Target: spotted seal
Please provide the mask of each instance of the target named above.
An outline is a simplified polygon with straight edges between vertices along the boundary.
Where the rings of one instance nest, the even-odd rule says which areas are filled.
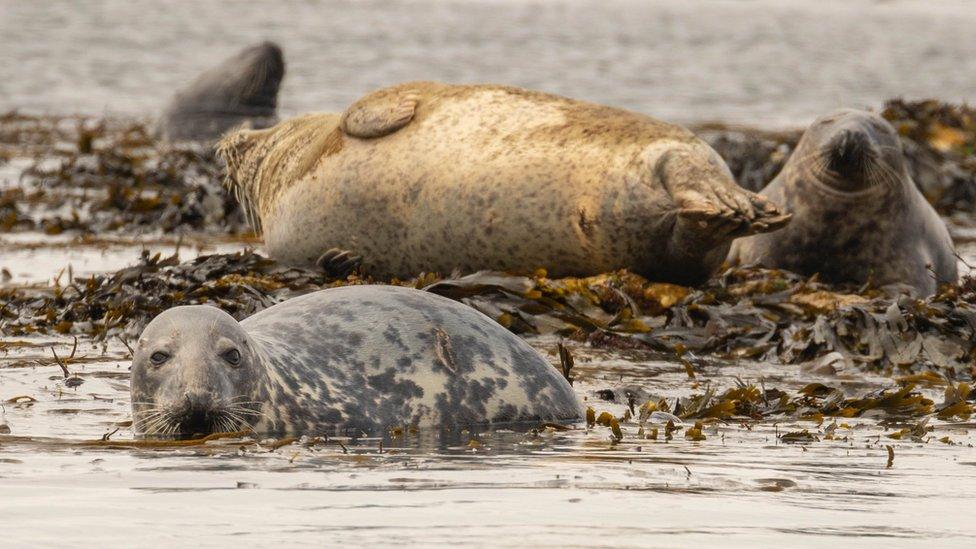
[[[219,153],[228,165],[228,186],[242,199],[271,256],[286,263],[331,266],[359,257],[366,272],[379,277],[408,277],[423,271],[466,272],[485,269],[527,273],[541,267],[554,276],[589,275],[627,267],[652,279],[689,283],[703,280],[724,260],[733,237],[776,229],[789,219],[766,199],[738,187],[718,154],[688,130],[632,112],[533,91],[497,85],[454,85],[415,81],[376,91],[358,100],[342,114],[312,114],[286,121],[268,130],[235,132],[220,142]]]
[[[957,282],[957,263],[951,238],[945,224],[919,191],[909,175],[897,133],[889,123],[877,114],[856,110],[841,110],[816,120],[803,135],[795,151],[781,172],[762,192],[795,217],[789,226],[775,233],[753,236],[735,241],[729,255],[732,261],[782,268],[809,275],[816,273],[825,281],[907,286],[920,295],[932,295],[939,284]]]
[[[213,141],[229,129],[245,124],[253,128],[264,128],[277,123],[277,98],[279,87],[285,73],[285,66],[281,48],[275,43],[267,41],[247,48],[213,68],[203,73],[185,88],[177,92],[163,112],[156,131],[162,139],[173,141]]]
[[[580,418],[581,404],[567,380],[535,350],[483,314],[449,299],[419,290],[389,286],[348,286],[319,291],[280,303],[239,322],[223,311],[209,306],[181,306],[164,311],[145,328],[134,351],[131,375],[133,426],[142,435],[207,433],[251,429],[259,433],[326,433],[338,430],[372,432],[395,426],[447,426],[541,420],[574,420]]]

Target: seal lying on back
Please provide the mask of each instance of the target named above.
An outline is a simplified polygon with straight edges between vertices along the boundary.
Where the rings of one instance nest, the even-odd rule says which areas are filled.
[[[341,115],[315,114],[289,120],[267,130],[234,132],[222,141],[218,150],[228,165],[228,185],[242,199],[273,258],[292,264],[332,263],[359,256],[366,272],[379,277],[409,277],[423,271],[449,272],[485,269],[527,272],[543,267],[553,276],[588,275],[627,267],[652,279],[689,283],[705,279],[724,259],[733,237],[776,229],[788,220],[770,202],[737,186],[720,156],[686,129],[626,111],[547,94],[496,85],[450,85],[419,81],[377,91],[357,101]]]
[[[753,236],[736,241],[730,254],[730,260],[785,269],[809,275],[817,272],[824,281],[907,285],[920,295],[932,295],[939,284],[957,282],[957,264],[950,235],[942,220],[917,189],[907,171],[898,136],[889,123],[878,115],[862,111],[842,110],[815,121],[802,137],[795,151],[781,172],[762,192],[794,217],[789,226],[775,233]]]
[[[283,302],[239,322],[224,312],[211,306],[178,306],[159,315],[146,327],[134,352],[131,376],[133,422],[136,432],[144,435],[204,433],[253,429],[257,433],[324,433],[351,430],[373,431],[396,426],[450,426],[540,420],[575,420],[581,416],[581,403],[564,377],[529,345],[480,313],[452,300],[422,291],[392,286],[350,286],[320,291]]]
[[[246,123],[253,128],[264,128],[277,123],[276,109],[279,86],[284,76],[285,68],[282,52],[279,46],[271,42],[264,42],[245,49],[219,65],[205,72],[184,89],[178,92],[164,111],[160,121],[158,131],[163,139],[174,141],[184,140],[207,141],[217,139],[228,130]]]

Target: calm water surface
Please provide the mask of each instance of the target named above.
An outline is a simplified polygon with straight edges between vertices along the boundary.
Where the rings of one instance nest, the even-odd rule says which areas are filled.
[[[65,388],[49,347],[66,356],[72,343],[63,337],[0,338],[0,403],[25,394],[38,400],[31,405],[2,404],[0,419],[11,435],[0,435],[0,546],[133,545],[155,546],[382,545],[397,544],[523,546],[795,546],[882,545],[972,546],[976,500],[976,453],[972,425],[937,422],[928,444],[891,440],[878,418],[851,419],[839,439],[803,445],[779,443],[777,433],[824,427],[806,421],[710,426],[705,442],[637,440],[634,427],[625,425],[623,442],[613,443],[606,429],[535,433],[502,432],[360,440],[312,447],[223,441],[179,450],[96,449],[77,445],[116,430],[112,440],[130,440],[127,353],[122,345],[81,342],[72,370],[86,381],[76,389]],[[876,106],[890,96],[976,101],[976,3],[957,1],[608,0],[604,1],[264,1],[217,3],[145,1],[35,2],[0,0],[0,111],[153,116],[176,88],[246,44],[269,37],[283,44],[289,65],[280,103],[285,114],[341,108],[371,88],[403,80],[492,81],[539,88],[687,122],[717,120],[764,126],[795,126],[837,106]],[[797,368],[754,363],[709,363],[690,381],[682,366],[650,355],[592,350],[576,345],[578,392],[597,410],[622,414],[625,405],[598,400],[597,389],[628,390],[665,397],[686,396],[710,384],[722,390],[740,379],[790,391],[816,380],[858,392],[890,385],[890,379],[859,371],[817,376]],[[13,277],[7,284],[46,283],[70,264],[75,275],[113,271],[134,261],[142,248],[169,253],[173,240],[113,238],[77,243],[68,238],[23,234],[0,236],[0,263]],[[194,236],[182,242],[181,257],[241,249],[246,243]],[[13,185],[23,163],[15,160],[0,168],[0,185]],[[976,259],[973,230],[957,227],[969,263]],[[529,341],[556,363],[552,338],[534,338]],[[894,466],[887,468],[887,443],[895,450]]]
[[[548,0],[278,1],[223,2],[120,0],[93,2],[0,0],[0,110],[19,109],[33,112],[98,114],[119,113],[153,116],[175,90],[204,69],[249,44],[267,37],[283,44],[289,69],[280,97],[285,114],[340,109],[374,87],[426,78],[454,82],[497,82],[542,89],[637,110],[678,122],[723,120],[761,126],[798,125],[839,106],[879,106],[884,99],[898,96],[976,102],[976,4],[968,0]]]

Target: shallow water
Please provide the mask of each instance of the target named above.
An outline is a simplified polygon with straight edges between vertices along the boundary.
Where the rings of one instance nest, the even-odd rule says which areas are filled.
[[[60,336],[0,337],[0,423],[11,431],[0,435],[0,516],[5,544],[62,546],[66,544],[171,545],[192,537],[201,546],[293,544],[458,544],[504,546],[657,546],[786,544],[790,546],[828,546],[866,535],[881,543],[937,543],[941,546],[968,546],[974,533],[970,514],[976,499],[976,425],[934,421],[924,444],[887,437],[905,425],[888,425],[877,417],[840,420],[836,440],[823,439],[824,424],[789,419],[742,423],[735,421],[705,426],[705,441],[639,439],[634,424],[623,424],[624,440],[615,443],[606,427],[534,434],[522,432],[462,433],[444,437],[432,432],[313,446],[247,440],[219,441],[191,448],[143,449],[131,447],[127,351],[117,339],[104,344],[81,340],[68,368],[84,381],[77,389],[67,387],[50,347],[62,357],[71,356],[72,341]],[[721,391],[743,381],[791,392],[818,381],[857,394],[893,385],[890,377],[855,369],[827,375],[799,367],[747,362],[712,362],[697,368],[695,381],[688,378],[684,366],[649,353],[599,350],[571,343],[576,360],[576,390],[597,411],[623,415],[626,404],[599,400],[597,390],[670,398],[700,393],[707,384]],[[0,269],[12,277],[0,286],[66,282],[69,270],[75,276],[112,272],[133,263],[143,250],[169,255],[179,246],[181,259],[242,249],[254,242],[212,235],[117,234],[82,238],[25,232],[0,234]],[[976,243],[971,226],[953,224],[964,260],[976,265]],[[807,429],[822,439],[808,444],[784,444],[777,435]],[[531,338],[529,342],[557,364],[554,338]],[[115,447],[84,445],[109,433]],[[928,397],[941,403],[938,387],[925,389]],[[7,402],[26,395],[37,402]],[[888,444],[895,454],[888,468]]]
[[[776,436],[805,428],[817,434],[827,425],[808,421],[732,422],[705,427],[705,441],[637,439],[635,425],[623,425],[624,441],[614,442],[607,428],[577,426],[571,431],[461,433],[449,436],[428,432],[316,445],[291,444],[273,450],[269,441],[215,441],[204,446],[176,449],[125,448],[130,439],[127,350],[116,340],[104,345],[81,341],[68,368],[85,382],[75,389],[65,387],[60,369],[52,360],[51,345],[64,357],[72,352],[70,339],[45,336],[32,338],[3,338],[0,354],[0,403],[26,394],[38,402],[4,405],[0,420],[12,433],[0,436],[0,508],[6,544],[52,545],[140,542],[152,531],[151,545],[179,543],[191,536],[203,546],[238,544],[254,546],[283,541],[301,544],[462,544],[505,546],[682,546],[719,543],[726,547],[785,542],[789,546],[825,546],[868,535],[879,543],[936,542],[941,546],[967,546],[974,532],[970,514],[976,499],[976,455],[972,425],[932,421],[935,428],[922,444],[885,437],[896,427],[871,417],[839,421],[838,438],[803,445],[782,443]],[[635,391],[642,398],[688,396],[709,384],[722,390],[741,380],[792,391],[817,380],[855,393],[892,384],[890,378],[857,370],[822,376],[794,366],[712,362],[700,367],[691,381],[681,365],[644,352],[606,351],[573,344],[577,392],[596,410],[622,415],[627,405],[598,399],[596,390]],[[106,254],[97,246],[71,248],[79,263],[94,271],[117,269],[127,250],[133,260],[142,245],[115,243],[116,252]],[[34,248],[37,281],[54,279],[62,248],[41,246]],[[556,365],[555,338],[541,337],[528,340]],[[79,446],[108,433],[121,444],[114,448]],[[887,468],[887,444],[895,451],[893,466]],[[195,247],[183,246],[184,260],[196,253]],[[938,387],[925,392],[939,403]],[[953,444],[937,441],[947,435]]]
[[[377,544],[403,542],[562,546],[732,544],[779,542],[817,547],[855,535],[899,539],[925,539],[962,546],[972,534],[970,512],[976,499],[976,462],[969,430],[940,424],[927,445],[888,440],[875,420],[850,420],[845,439],[802,445],[778,443],[776,433],[818,426],[812,422],[756,423],[749,430],[734,424],[710,428],[703,442],[637,440],[629,427],[622,443],[613,443],[606,428],[532,434],[509,432],[465,434],[448,441],[429,433],[346,442],[306,448],[296,443],[274,450],[251,443],[211,443],[204,447],[170,450],[80,448],[70,443],[100,437],[128,418],[127,363],[119,360],[125,350],[110,346],[106,357],[82,344],[78,352],[103,361],[73,367],[86,382],[76,390],[62,388],[58,367],[29,365],[25,361],[48,358],[46,348],[21,349],[0,359],[0,398],[29,394],[40,400],[31,406],[6,405],[4,417],[14,435],[31,435],[31,441],[0,437],[0,511],[5,520],[5,542],[52,543],[139,540],[150,530],[157,545],[192,537],[207,545],[226,543],[228,534],[251,546],[274,541]],[[597,409],[622,413],[623,406],[597,401],[595,389],[640,386],[662,395],[686,394],[692,388],[681,366],[632,356],[627,359],[577,347],[578,391]],[[725,387],[735,375],[751,380],[761,376],[778,387],[795,387],[814,378],[771,367],[725,365],[703,368],[698,377]],[[552,350],[553,340],[532,340],[544,353]],[[895,449],[894,466],[886,468],[888,443]],[[879,379],[851,379],[852,386],[869,386]],[[124,441],[132,436],[125,426],[112,437]],[[934,441],[947,434],[955,446]]]
[[[971,546],[976,485],[975,425],[934,420],[925,444],[888,438],[899,426],[874,417],[840,421],[836,439],[803,444],[784,444],[777,436],[802,429],[821,434],[827,423],[787,420],[707,425],[705,441],[638,439],[634,424],[623,424],[624,440],[615,442],[605,427],[552,432],[420,433],[306,446],[298,442],[273,449],[273,441],[223,440],[181,449],[131,448],[127,351],[121,343],[80,341],[69,368],[84,384],[69,389],[51,355],[70,356],[73,341],[60,336],[0,337],[0,422],[11,434],[0,434],[0,545],[186,545],[212,546],[433,544],[511,546],[833,546],[846,543],[900,545]],[[263,37],[282,42],[290,66],[280,101],[284,114],[342,107],[370,88],[400,80],[494,81],[539,88],[639,110],[676,121],[719,120],[761,126],[794,126],[837,106],[877,106],[890,96],[976,101],[976,6],[959,0],[826,1],[580,0],[312,1],[225,3],[114,1],[85,3],[0,1],[0,108],[53,113],[154,115],[176,87],[239,48]],[[734,386],[739,380],[789,391],[817,381],[858,393],[891,385],[891,378],[857,369],[822,375],[794,365],[706,362],[690,380],[683,366],[650,353],[598,350],[573,343],[577,392],[596,410],[622,415],[627,405],[598,399],[598,389],[670,398]],[[181,258],[237,250],[252,243],[213,236],[116,235],[87,238],[6,233],[0,236],[0,285],[49,283],[56,278],[113,271],[134,262],[142,250],[170,254],[179,246]],[[976,265],[976,230],[965,220],[953,227],[964,261]],[[16,159],[0,166],[0,189],[14,185],[25,163]],[[530,338],[529,342],[557,364],[554,338]],[[109,433],[117,447],[84,445]],[[940,403],[938,387],[923,390]],[[6,402],[24,395],[37,402]]]
[[[231,3],[110,0],[95,2],[0,0],[0,108],[55,113],[155,115],[176,88],[245,45],[267,37],[282,43],[289,69],[280,95],[284,114],[341,109],[370,89],[395,82],[424,79],[458,82],[496,82],[530,87],[629,108],[678,122],[721,120],[759,126],[794,126],[838,107],[875,107],[894,96],[976,102],[976,7],[969,0],[823,0],[815,2],[791,0],[418,0],[390,2],[384,0],[258,1]]]

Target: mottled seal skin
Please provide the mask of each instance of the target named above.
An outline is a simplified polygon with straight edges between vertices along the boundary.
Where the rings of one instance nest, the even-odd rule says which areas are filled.
[[[134,351],[131,379],[134,430],[143,435],[194,434],[248,429],[267,434],[326,434],[337,431],[373,432],[394,426],[443,427],[542,420],[559,421],[579,419],[582,406],[568,382],[538,352],[481,313],[448,299],[418,290],[387,286],[350,286],[320,291],[280,303],[240,322],[211,306],[175,307],[159,315],[145,329]]]
[[[161,138],[172,141],[214,141],[230,129],[245,125],[252,128],[266,128],[278,122],[276,110],[278,90],[285,73],[285,66],[281,47],[271,42],[264,42],[247,48],[201,75],[185,88],[177,92],[161,116],[157,130]]]
[[[952,240],[944,223],[917,189],[908,172],[896,131],[883,117],[865,111],[842,110],[816,120],[806,132],[782,172],[761,192],[794,217],[788,227],[774,233],[752,236],[735,241],[729,257],[731,261],[785,269],[809,275],[819,273],[821,280],[834,283],[847,282],[906,286],[922,296],[934,294],[938,284],[956,283],[958,274]]]
[[[688,130],[635,113],[548,94],[497,85],[452,85],[415,81],[377,91],[362,98],[341,114],[314,114],[286,121],[268,130],[235,132],[222,140],[218,151],[228,164],[228,185],[242,198],[272,257],[291,264],[313,264],[330,248],[361,256],[365,271],[379,277],[409,277],[423,271],[466,272],[484,269],[526,273],[541,267],[554,276],[589,275],[627,267],[652,279],[692,284],[705,278],[723,261],[733,237],[779,228],[788,219],[766,200],[738,187],[720,156]]]

